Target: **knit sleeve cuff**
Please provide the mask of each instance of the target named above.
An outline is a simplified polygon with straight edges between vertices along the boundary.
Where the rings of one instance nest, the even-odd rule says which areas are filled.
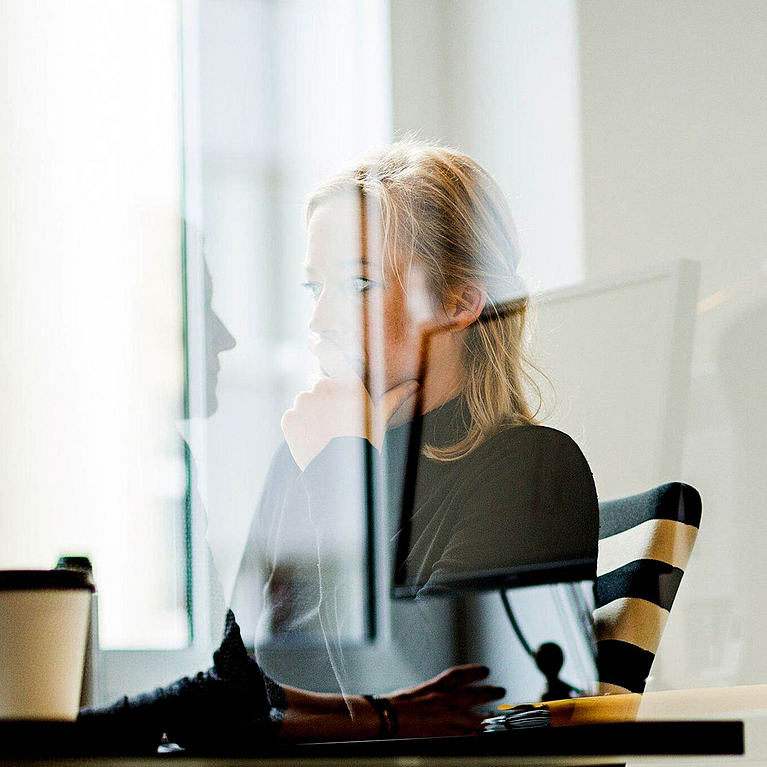
[[[287,696],[283,687],[278,683],[272,679],[262,670],[263,679],[270,705],[269,718],[270,722],[269,729],[269,733],[271,737],[276,738],[287,711]]]

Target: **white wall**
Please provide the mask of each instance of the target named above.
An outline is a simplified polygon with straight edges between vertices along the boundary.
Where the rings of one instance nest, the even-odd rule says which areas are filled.
[[[181,152],[178,92],[178,8],[176,2],[0,2],[0,392],[0,568],[49,568],[63,554],[90,555],[101,594],[102,647],[181,647],[188,641],[185,603],[183,508],[185,477],[182,445],[171,423],[183,413],[183,365],[181,261]]]
[[[691,404],[681,479],[698,487],[705,503],[700,537],[666,631],[654,671],[656,688],[758,683],[767,677],[767,594],[764,589],[765,503],[767,492],[767,267],[767,97],[767,10],[761,1],[713,2],[584,0],[579,7],[582,103],[585,257],[588,277],[670,258],[687,257],[701,261],[701,287],[693,361]]]
[[[436,139],[470,154],[492,173],[507,196],[519,231],[523,254],[522,268],[533,288],[550,288],[577,281],[582,275],[581,172],[578,119],[578,74],[575,3],[569,0],[391,0],[392,56],[394,129],[398,135],[417,130],[423,138]]]

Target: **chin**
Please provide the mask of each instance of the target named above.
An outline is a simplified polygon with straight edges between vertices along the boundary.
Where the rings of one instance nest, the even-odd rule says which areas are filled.
[[[407,377],[409,376],[402,377],[398,376],[385,379],[385,380],[382,386],[382,394],[408,381],[413,380],[414,377]]]

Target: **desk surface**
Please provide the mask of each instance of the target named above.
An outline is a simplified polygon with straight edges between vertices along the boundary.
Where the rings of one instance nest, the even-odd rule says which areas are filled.
[[[201,765],[248,765],[252,767],[290,767],[310,762],[317,765],[396,765],[400,767],[448,767],[452,765],[498,767],[502,765],[571,765],[620,763],[624,757],[715,756],[742,754],[744,749],[743,724],[737,721],[667,721],[599,724],[492,733],[471,737],[448,737],[336,743],[282,744],[270,752],[256,755],[226,752],[224,743],[221,751],[208,755],[194,755],[183,752],[143,757],[75,753],[59,746],[64,740],[56,735],[71,725],[36,723],[0,723],[0,764],[103,764],[111,767],[178,763],[178,767],[197,767]]]

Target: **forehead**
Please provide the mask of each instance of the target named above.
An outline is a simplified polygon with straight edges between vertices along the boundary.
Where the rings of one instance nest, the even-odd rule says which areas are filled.
[[[362,208],[362,198],[353,192],[341,192],[321,202],[314,210],[309,221],[307,234],[308,238],[306,266],[316,268],[330,267],[363,260],[369,263],[380,262],[380,230],[377,213],[373,210],[366,211],[363,229]]]

